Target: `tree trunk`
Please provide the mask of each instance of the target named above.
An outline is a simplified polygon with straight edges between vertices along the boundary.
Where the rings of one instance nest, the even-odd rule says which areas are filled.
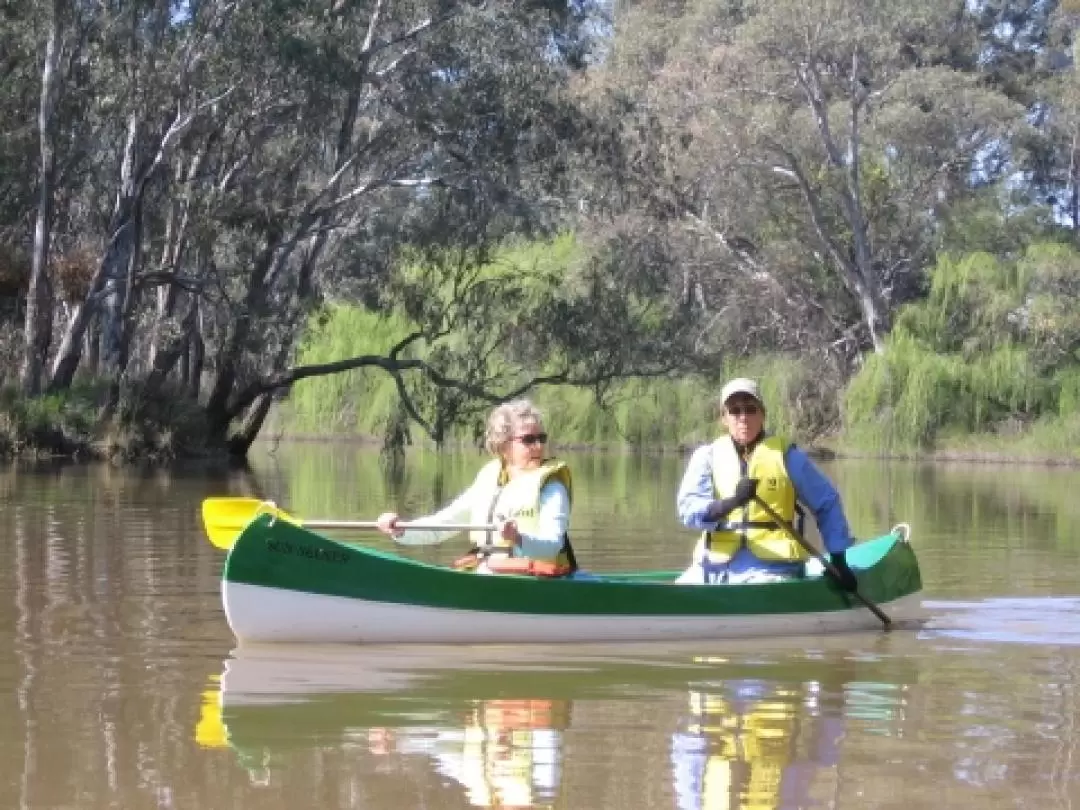
[[[184,357],[192,343],[196,326],[198,310],[197,298],[192,296],[188,309],[183,319],[178,334],[172,336],[168,343],[155,352],[154,361],[147,379],[146,389],[149,395],[155,393],[162,387],[175,366]],[[185,369],[183,382],[187,383],[187,369]]]
[[[274,235],[269,235],[264,251],[254,263],[248,278],[247,289],[242,312],[236,317],[230,334],[221,352],[218,363],[218,372],[205,408],[209,423],[211,439],[223,441],[226,437],[230,418],[228,406],[236,382],[238,365],[245,345],[249,338],[257,310],[262,308],[266,292],[266,281],[279,241]]]
[[[172,204],[167,217],[162,252],[159,262],[159,272],[163,275],[175,273],[186,248],[194,193],[194,181],[202,167],[209,148],[207,141],[193,159],[188,167],[183,197]],[[148,354],[148,365],[152,370],[156,364],[156,357],[163,339],[162,331],[173,315],[176,307],[180,288],[174,284],[166,284],[157,290],[157,308],[151,332]],[[208,249],[199,252],[196,258],[207,253]]]
[[[125,310],[129,305],[140,236],[140,203],[137,190],[136,168],[141,122],[138,114],[132,113],[129,118],[127,135],[121,170],[121,177],[111,223],[113,233],[119,233],[119,238],[113,240],[113,251],[107,252],[104,278],[107,292],[101,312],[102,352],[102,372],[112,380],[118,380],[126,359],[124,355]]]
[[[93,317],[100,308],[98,300],[108,278],[114,276],[122,257],[129,255],[133,224],[129,219],[119,221],[118,229],[112,231],[112,239],[91,281],[86,297],[76,306],[74,314],[69,321],[54,359],[48,388],[52,391],[69,389],[82,358],[83,339]],[[106,336],[107,320],[99,314],[99,326],[101,331],[102,348],[113,345],[114,336]]]
[[[860,123],[865,97],[859,81],[859,60],[857,53],[853,56],[849,92],[849,113],[846,158],[833,133],[827,96],[823,89],[817,63],[813,62],[796,70],[796,78],[804,91],[810,111],[815,120],[820,140],[831,170],[843,173],[843,185],[838,190],[842,213],[850,233],[850,252],[834,238],[822,215],[821,194],[811,183],[794,158],[789,156],[818,235],[836,265],[840,277],[857,299],[875,353],[884,354],[888,310],[873,257],[872,236],[861,196],[860,161],[861,138]]]
[[[185,371],[187,383],[187,392],[190,398],[197,400],[200,394],[201,386],[201,381],[205,357],[205,344],[198,329],[195,329],[189,342],[185,355]]]
[[[867,327],[875,354],[881,355],[885,353],[885,339],[887,335],[887,329],[881,318],[882,309],[872,292],[864,291],[860,296],[860,304],[864,320]]]
[[[1080,152],[1077,148],[1077,136],[1074,137],[1070,158],[1070,194],[1069,211],[1073,233],[1080,231],[1080,163],[1078,159]]]
[[[21,361],[20,380],[22,390],[30,396],[40,392],[42,371],[46,362],[51,335],[52,305],[48,268],[53,212],[53,188],[56,160],[56,109],[60,83],[58,72],[61,47],[63,0],[53,0],[42,75],[38,122],[39,130],[40,155],[38,173],[38,195],[32,261],[24,325],[24,341]]]
[[[250,408],[239,432],[229,437],[228,448],[230,455],[239,458],[246,457],[253,443],[257,437],[273,404],[273,397],[271,393],[261,395]]]
[[[99,370],[100,358],[100,335],[97,325],[97,318],[92,318],[86,329],[84,340],[85,361],[83,364],[86,372],[93,376],[97,376]]]

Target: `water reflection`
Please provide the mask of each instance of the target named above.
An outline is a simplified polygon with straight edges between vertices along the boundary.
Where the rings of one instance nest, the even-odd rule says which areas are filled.
[[[843,718],[839,716],[821,718],[817,699],[821,688],[814,682],[785,685],[755,680],[734,680],[712,690],[690,690],[686,727],[672,736],[672,759],[679,810],[721,809],[772,810],[781,806],[806,806],[810,788],[820,773],[832,771],[838,761]]]
[[[406,728],[397,730],[377,726],[369,731],[370,752],[378,756],[422,754],[431,758],[437,772],[462,786],[471,805],[479,807],[552,807],[559,789],[563,733],[569,726],[572,702],[565,699],[519,699],[475,700],[461,719],[462,728]]]
[[[241,648],[226,662],[215,699],[206,701],[194,738],[203,747],[231,746],[254,784],[273,784],[276,772],[294,768],[297,750],[347,749],[366,761],[363,773],[401,776],[422,762],[430,777],[423,801],[431,807],[453,803],[453,796],[475,807],[625,806],[770,810],[815,804],[814,797],[838,791],[837,765],[848,721],[889,736],[896,732],[913,672],[907,663],[879,650],[879,639],[856,637],[865,647],[861,656],[849,656],[850,637],[772,643],[768,648],[736,647],[720,657],[692,645],[615,645],[592,648],[392,648],[296,650]],[[648,800],[627,803],[627,794]],[[361,777],[354,790],[367,790]]]

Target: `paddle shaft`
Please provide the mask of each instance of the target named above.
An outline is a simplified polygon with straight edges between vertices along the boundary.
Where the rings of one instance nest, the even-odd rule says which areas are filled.
[[[444,523],[398,522],[397,528],[405,530],[460,531],[486,531],[497,532],[499,527],[492,524]],[[303,527],[321,529],[338,529],[375,530],[379,528],[376,521],[310,520],[306,519],[302,521]]]
[[[806,541],[797,530],[768,504],[755,494],[754,499],[765,511],[768,515],[784,529],[787,534],[823,565],[825,569],[839,584],[842,580],[840,574],[832,562]],[[892,621],[874,602],[864,596],[856,590],[851,592],[854,597],[871,611],[883,624],[885,631],[891,630]]]

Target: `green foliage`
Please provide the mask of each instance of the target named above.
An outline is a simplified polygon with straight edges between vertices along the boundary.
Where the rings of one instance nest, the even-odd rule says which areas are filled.
[[[981,253],[941,257],[933,269],[929,294],[925,300],[908,306],[899,316],[885,354],[870,356],[848,387],[845,398],[845,424],[850,442],[880,450],[909,450],[933,448],[944,438],[975,433],[1017,434],[1055,415],[1066,419],[1077,412],[1077,389],[1080,372],[1080,319],[1074,306],[1080,286],[1080,255],[1068,245],[1053,242],[1032,244],[1015,260]]]
[[[161,462],[183,457],[206,455],[208,434],[205,414],[198,404],[173,385],[152,392],[141,382],[131,382],[123,387],[116,410],[104,431],[101,448],[106,457],[116,461],[144,461]]]
[[[956,352],[968,355],[994,349],[1000,341],[1009,339],[1010,332],[1016,332],[1010,325],[1009,316],[1019,304],[1022,292],[1018,284],[1016,266],[987,253],[977,252],[959,257],[941,256],[932,271],[929,295],[925,300],[901,311],[895,325],[898,332],[907,332],[927,342],[930,348],[943,352]]]
[[[562,388],[547,388],[537,391],[533,397],[544,413],[548,429],[557,444],[593,447],[660,447],[691,443],[707,435],[713,423],[710,402],[710,386],[701,379],[630,380],[617,383],[605,394],[603,407],[598,403],[593,392],[586,389]]]
[[[384,371],[376,369],[361,369],[307,379],[295,384],[285,406],[287,427],[291,432],[327,435],[350,433],[365,435],[381,435],[383,426],[389,423],[395,409],[397,394],[393,381]],[[408,324],[405,318],[398,316],[382,316],[355,306],[330,304],[309,326],[298,352],[297,362],[303,365],[323,363],[363,354],[382,354],[406,334]]]
[[[0,455],[12,457],[61,456],[128,461],[160,462],[207,454],[205,416],[201,408],[180,391],[169,388],[150,394],[140,382],[126,384],[121,390],[117,406],[107,418],[102,415],[108,388],[107,381],[86,379],[64,391],[28,398],[15,388],[0,389]]]
[[[769,323],[768,335],[752,335],[753,344],[770,349],[824,349],[840,344],[879,348],[898,307],[923,295],[927,260],[941,237],[941,220],[952,204],[965,202],[975,184],[990,184],[1007,174],[1007,160],[997,158],[1026,110],[988,83],[976,66],[980,49],[970,11],[932,0],[781,0],[750,3],[692,1],[673,4],[633,4],[619,21],[606,80],[633,156],[629,169],[642,193],[628,198],[628,206],[645,212],[640,229],[654,232],[681,220],[666,239],[684,274],[686,301],[753,325],[737,330],[734,340]]]
[[[26,397],[18,389],[6,387],[0,391],[0,454],[7,456],[66,455],[93,455],[93,432],[102,393],[101,387],[93,384],[80,384],[64,392],[36,397]]]
[[[886,354],[867,357],[863,368],[854,378],[846,390],[844,411],[846,439],[858,446],[868,445],[879,450],[904,449],[927,442],[938,427],[937,420],[943,412],[948,384],[952,377],[952,368],[942,358],[920,346],[908,335],[898,330],[890,337]]]
[[[1016,209],[1003,207],[998,187],[974,194],[971,198],[960,200],[944,212],[941,218],[941,235],[938,246],[940,252],[958,255],[982,251],[1006,258],[1017,258],[1031,243],[1050,237],[1059,230],[1053,221],[1051,210],[1041,207],[1029,206]]]
[[[396,376],[380,368],[303,380],[293,387],[284,429],[302,433],[346,433],[385,438],[390,450],[412,440],[403,406],[436,442],[452,439],[473,441],[481,434],[491,399],[476,392],[513,392],[538,387],[551,392],[558,385],[579,385],[584,394],[566,394],[570,401],[585,403],[598,394],[615,405],[640,391],[619,381],[638,373],[650,376],[678,362],[678,342],[667,338],[684,330],[684,323],[664,302],[662,291],[650,287],[648,277],[608,277],[573,235],[565,234],[546,240],[510,242],[481,261],[452,250],[409,257],[383,291],[382,313],[344,303],[326,306],[311,323],[296,360],[302,366],[368,355],[421,361],[460,385],[433,385],[433,374],[421,369],[403,369]],[[684,427],[664,428],[662,440],[653,422],[612,421],[611,412],[598,411],[572,427],[574,441],[622,442],[627,432],[644,442],[677,441]],[[669,406],[665,385],[657,384],[659,411]]]
[[[1059,415],[1063,418],[1074,416],[1080,416],[1080,363],[1076,366],[1062,369],[1058,372],[1053,381],[1058,390],[1058,405]]]
[[[595,389],[569,386],[542,386],[529,394],[542,410],[555,442],[565,446],[657,448],[690,445],[710,440],[718,430],[715,398],[725,378],[742,375],[759,378],[769,410],[769,425],[774,431],[810,442],[836,423],[832,413],[820,404],[826,397],[807,396],[817,383],[824,383],[818,372],[792,356],[769,356],[734,365],[715,375],[628,379],[606,386],[599,401]],[[341,435],[377,439],[400,427],[397,389],[391,377],[380,370],[362,370],[306,380],[295,386],[282,415],[280,429],[288,434]],[[334,306],[308,331],[299,360],[303,363],[326,362],[358,354],[381,351],[408,331],[404,317],[385,318],[347,306]],[[447,439],[472,444],[481,436],[489,405],[481,404],[447,434]]]

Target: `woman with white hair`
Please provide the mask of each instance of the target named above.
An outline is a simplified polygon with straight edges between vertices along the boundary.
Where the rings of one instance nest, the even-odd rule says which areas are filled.
[[[571,574],[577,567],[567,533],[571,500],[571,478],[567,464],[546,457],[547,436],[540,411],[526,398],[498,405],[488,417],[485,445],[494,458],[480,470],[472,485],[445,508],[416,522],[443,524],[467,522],[474,524],[495,524],[497,531],[471,531],[473,548],[469,555],[457,561],[457,568],[476,568],[479,572],[532,574],[540,576],[561,576]],[[457,532],[449,531],[403,529],[398,514],[389,511],[378,517],[379,530],[405,544],[438,544]]]

